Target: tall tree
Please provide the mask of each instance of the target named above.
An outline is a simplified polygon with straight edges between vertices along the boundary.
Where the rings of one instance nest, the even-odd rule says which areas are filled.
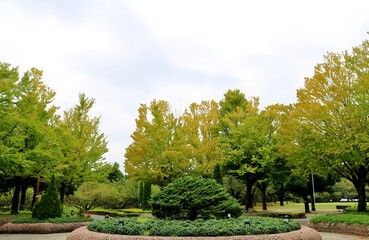
[[[136,131],[131,135],[133,142],[126,148],[125,159],[125,169],[130,178],[137,180],[145,180],[149,181],[153,184],[157,184],[163,186],[188,172],[190,168],[190,162],[185,153],[186,145],[186,140],[179,121],[174,115],[168,102],[161,100],[159,101],[153,100],[149,107],[143,103],[139,109],[139,115],[136,121]]]
[[[64,199],[64,195],[69,191],[73,191],[85,181],[97,180],[94,174],[99,172],[97,170],[104,165],[104,159],[103,155],[108,151],[106,135],[100,132],[99,126],[100,122],[100,117],[91,117],[90,112],[95,103],[95,99],[88,98],[85,94],[79,94],[79,103],[69,110],[64,111],[63,119],[58,123],[59,141],[62,153],[62,164],[58,168],[61,184],[60,195],[62,202]]]
[[[347,179],[353,183],[358,193],[359,198],[358,211],[366,211],[366,201],[365,182],[367,178],[369,169],[369,158],[367,154],[369,147],[369,126],[368,122],[369,96],[368,92],[369,60],[369,41],[365,40],[361,45],[354,47],[352,53],[347,52],[337,53],[328,53],[325,57],[323,63],[316,65],[313,77],[305,79],[305,86],[297,92],[298,101],[292,114],[287,128],[289,132],[285,136],[291,161],[297,166],[304,166],[305,169],[318,171],[324,167],[324,171],[330,170]]]
[[[284,106],[276,105],[269,106],[264,110],[260,112],[258,98],[253,98],[247,101],[245,100],[243,95],[238,91],[228,91],[225,95],[225,99],[220,102],[221,123],[220,126],[221,140],[223,144],[223,151],[227,159],[225,165],[229,172],[241,179],[246,183],[246,194],[245,205],[246,209],[253,209],[253,187],[257,181],[261,181],[262,189],[266,190],[266,180],[272,171],[276,161],[279,157],[277,152],[275,135],[276,130],[279,126],[279,122],[278,117]],[[237,106],[233,104],[245,103],[245,106]]]
[[[52,105],[55,93],[42,82],[42,71],[33,68],[25,73],[22,78],[19,78],[18,69],[12,67],[8,64],[0,64],[0,81],[2,86],[0,95],[1,111],[0,143],[1,152],[0,155],[1,166],[0,172],[14,179],[15,187],[12,204],[12,212],[17,214],[19,205],[19,196],[21,189],[22,182],[31,177],[35,177],[41,174],[45,174],[56,164],[57,156],[53,132],[51,125],[55,116],[56,107]]]
[[[221,144],[219,140],[219,135],[217,131],[217,127],[219,123],[218,110],[218,103],[214,101],[203,101],[199,104],[193,102],[181,117],[183,135],[186,135],[186,154],[191,161],[193,174],[202,176],[207,178],[212,177],[213,171],[216,165],[222,165],[224,162],[224,158],[222,154]]]

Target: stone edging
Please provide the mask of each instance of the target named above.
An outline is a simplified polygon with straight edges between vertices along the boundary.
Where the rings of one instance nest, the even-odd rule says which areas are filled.
[[[20,233],[27,234],[25,233],[37,234],[56,233],[71,232],[76,229],[82,227],[86,226],[90,223],[88,222],[76,222],[72,223],[67,223],[59,224],[45,223],[19,224],[7,223],[0,226],[0,233]]]
[[[313,229],[308,227],[302,226],[303,227],[299,230],[291,232],[278,234],[260,235],[252,235],[234,236],[212,237],[170,237],[148,236],[134,236],[122,235],[108,234],[89,231],[86,226],[75,230],[67,236],[67,240],[83,240],[87,239],[92,240],[103,240],[107,239],[112,240],[172,240],[170,239],[177,240],[229,240],[227,239],[236,240],[298,240],[320,240],[322,239],[320,235],[317,231]]]
[[[365,236],[369,236],[369,227],[367,226],[351,224],[333,223],[310,223],[312,222],[308,223],[308,227],[310,227],[320,232],[327,232],[338,233],[356,235]]]

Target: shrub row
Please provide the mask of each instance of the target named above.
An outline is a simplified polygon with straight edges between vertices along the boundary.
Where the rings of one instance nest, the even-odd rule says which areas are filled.
[[[257,216],[269,217],[278,218],[283,218],[287,215],[289,219],[293,219],[306,218],[306,213],[302,212],[298,213],[294,212],[259,212],[254,214]]]
[[[152,219],[145,222],[139,221],[136,219],[124,219],[124,226],[119,226],[119,219],[112,219],[96,221],[93,222],[88,225],[88,229],[91,231],[113,234],[136,235],[165,236],[228,236],[235,235],[258,234],[270,234],[288,232],[300,229],[300,223],[293,221],[286,222],[281,219],[261,217],[250,217],[250,226],[246,226],[244,216],[236,219],[232,218],[228,219],[210,220],[181,221],[177,220],[168,221],[166,220],[156,220]]]
[[[343,213],[345,214],[340,214],[320,215],[316,216],[310,219],[310,222],[315,223],[341,223],[350,225],[353,224],[369,226],[369,221],[368,214],[366,213]]]
[[[90,210],[85,213],[91,214],[104,215],[106,215],[120,217],[139,217],[144,212],[124,212],[112,210]]]
[[[94,220],[90,218],[80,217],[64,217],[45,219],[41,220],[36,218],[26,217],[23,217],[12,220],[14,221],[11,222],[15,224],[30,223],[46,223],[61,224],[65,223],[84,222],[90,222]]]

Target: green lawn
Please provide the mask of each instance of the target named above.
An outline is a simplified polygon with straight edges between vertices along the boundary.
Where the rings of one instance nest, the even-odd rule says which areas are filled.
[[[267,211],[280,212],[303,212],[305,211],[303,203],[285,202],[284,206],[279,206],[279,204],[269,203],[268,203],[267,207]],[[327,212],[338,211],[336,208],[337,205],[346,205],[351,206],[355,208],[357,207],[357,202],[328,202],[326,203],[316,203],[316,208],[317,212]],[[262,211],[262,207],[261,203],[258,203],[254,208],[255,211]],[[311,204],[310,206],[310,211],[311,209]]]

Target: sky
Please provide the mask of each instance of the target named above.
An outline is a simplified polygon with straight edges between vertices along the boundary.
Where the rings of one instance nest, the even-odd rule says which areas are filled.
[[[155,99],[168,101],[178,116],[193,102],[199,103],[204,100],[220,101],[228,89],[238,89],[249,97],[260,97],[261,108],[276,103],[288,104],[296,102],[296,90],[304,86],[304,78],[313,76],[315,65],[322,62],[326,53],[350,50],[368,38],[369,24],[369,0],[277,0],[242,1],[232,0],[99,0],[0,0],[0,62],[6,62],[18,67],[22,73],[34,67],[43,70],[43,82],[57,93],[54,103],[63,111],[78,103],[78,94],[83,93],[97,101],[90,116],[101,116],[100,131],[107,136],[109,151],[104,156],[109,163],[117,162],[123,167],[125,149],[133,141],[130,137],[134,130],[140,104],[148,104]]]

